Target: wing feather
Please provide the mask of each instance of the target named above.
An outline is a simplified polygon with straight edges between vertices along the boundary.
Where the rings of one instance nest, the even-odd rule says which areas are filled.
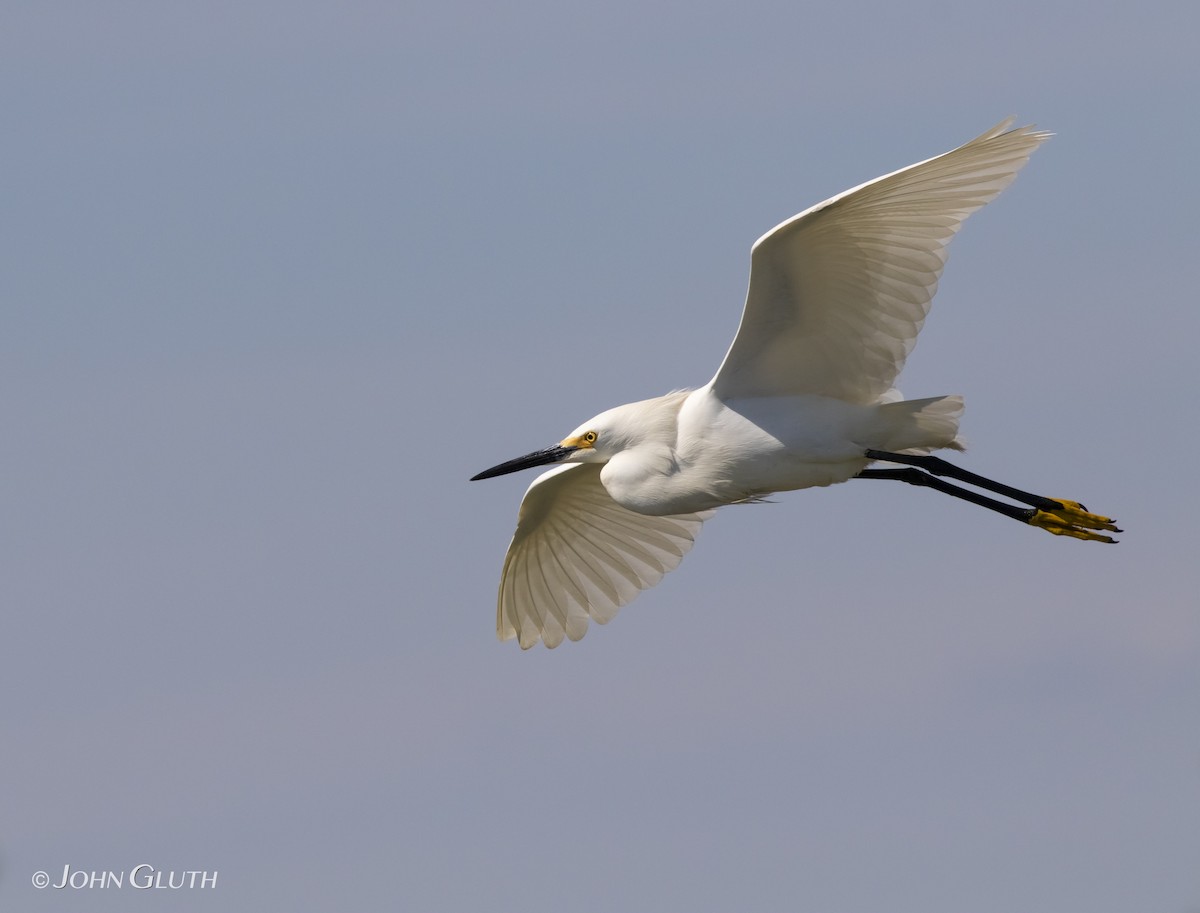
[[[754,244],[748,295],[739,330],[712,384],[721,399],[816,393],[863,404],[877,402],[893,385],[925,319],[946,262],[948,243],[967,217],[1002,192],[1048,134],[1028,126],[1009,131],[1011,118],[957,149],[858,186],[813,207],[772,229]]]
[[[585,635],[589,620],[605,624],[640,591],[653,586],[678,565],[692,546],[700,527],[713,511],[671,516],[647,516],[630,511],[613,501],[600,481],[600,465],[572,464],[555,468],[538,477],[527,491],[520,509],[517,528],[506,556],[498,595],[497,634],[503,640],[516,638],[525,650],[541,640],[548,647],[557,646],[563,639],[578,640]]]

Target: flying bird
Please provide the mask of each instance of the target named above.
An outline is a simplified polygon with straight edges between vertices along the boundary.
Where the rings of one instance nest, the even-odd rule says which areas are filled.
[[[541,641],[548,647],[584,637],[590,620],[605,624],[630,600],[679,565],[705,520],[720,506],[760,501],[772,493],[863,479],[894,480],[940,491],[1059,536],[1112,543],[1106,532],[1120,532],[1110,518],[1091,513],[1078,502],[1035,495],[963,470],[931,452],[963,449],[957,434],[964,401],[957,394],[906,401],[893,386],[929,310],[947,258],[947,245],[967,217],[999,195],[1049,134],[1029,126],[1010,130],[1012,118],[958,148],[850,189],[779,224],[753,244],[748,292],[738,332],[715,376],[704,386],[609,409],[580,425],[557,444],[499,464],[473,477],[473,481],[553,463],[525,492],[500,578],[497,635],[526,649]]]

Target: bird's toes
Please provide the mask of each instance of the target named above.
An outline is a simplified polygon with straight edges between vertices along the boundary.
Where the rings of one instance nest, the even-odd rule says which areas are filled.
[[[1086,508],[1078,502],[1060,499],[1053,499],[1063,507],[1059,510],[1054,510],[1049,512],[1074,525],[1090,529],[1105,530],[1115,532],[1121,532],[1111,518],[1088,512]]]
[[[1092,531],[1099,530],[1114,532],[1121,532],[1111,518],[1091,513],[1078,502],[1060,499],[1053,499],[1062,506],[1058,509],[1034,511],[1028,522],[1055,535],[1064,535],[1083,540],[1107,542],[1116,544],[1117,539]]]

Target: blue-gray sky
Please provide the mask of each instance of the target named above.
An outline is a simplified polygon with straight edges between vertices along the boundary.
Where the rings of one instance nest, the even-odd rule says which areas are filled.
[[[0,905],[11,910],[815,911],[1193,913],[1200,908],[1200,639],[1194,371],[1199,154],[1195,5],[1039,3],[588,3],[8,3],[0,27],[3,218],[0,222],[0,488],[4,615]],[[556,440],[602,408],[708,380],[737,326],[752,240],[784,218],[842,189],[962,143],[1011,113],[1056,132],[1010,189],[959,234],[932,315],[900,384],[909,396],[966,395],[967,468],[1115,515],[1128,531],[1118,548],[1059,540],[928,491],[860,482],[719,513],[680,569],[577,644],[526,653],[493,637],[497,574],[528,476],[467,484],[474,471]],[[131,869],[218,870],[214,891],[35,890],[34,871]]]

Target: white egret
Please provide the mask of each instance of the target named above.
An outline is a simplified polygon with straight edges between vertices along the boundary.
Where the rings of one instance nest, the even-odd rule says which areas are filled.
[[[964,403],[958,395],[904,401],[892,386],[917,338],[946,261],[946,246],[968,216],[999,195],[1049,134],[1030,127],[1009,130],[1011,118],[955,150],[860,185],[811,208],[773,228],[753,245],[749,287],[740,327],[715,377],[704,386],[610,409],[580,425],[557,444],[493,467],[473,477],[478,480],[544,464],[560,464],[534,480],[524,497],[502,572],[498,601],[497,635],[529,648],[540,639],[549,647],[585,636],[589,619],[605,624],[626,603],[678,565],[703,523],[719,506],[757,501],[772,493],[844,482],[854,478],[891,479],[936,489],[1053,533],[1085,540],[1114,542],[1100,531],[1120,532],[1109,518],[1090,513],[1077,502],[1034,495],[962,470],[930,454],[936,449],[962,449],[956,434]],[[1020,507],[944,481],[949,478],[1016,501]],[[893,468],[867,468],[877,460],[893,464]]]

